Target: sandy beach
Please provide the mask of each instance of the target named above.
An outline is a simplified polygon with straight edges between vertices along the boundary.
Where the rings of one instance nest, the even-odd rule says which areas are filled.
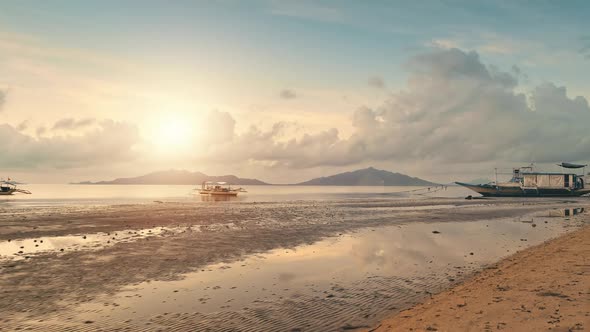
[[[463,284],[434,296],[425,302],[383,321],[369,331],[493,331],[497,330],[518,331],[581,331],[590,328],[590,226],[586,227],[542,244],[522,251],[511,256],[475,275]]]
[[[454,286],[482,269],[515,252],[578,229],[587,223],[586,200],[468,200],[451,198],[405,199],[373,199],[316,201],[254,202],[216,202],[197,204],[170,202],[100,206],[77,206],[34,208],[3,208],[0,212],[0,331],[26,329],[43,331],[120,330],[149,331],[158,330],[319,331],[360,330],[378,326],[381,320]],[[565,271],[571,284],[586,285],[586,294],[547,286],[532,293],[563,294],[540,297],[537,301],[544,301],[547,313],[555,316],[551,301],[573,301],[581,309],[587,294],[587,276]],[[473,294],[453,306],[471,312],[475,306]],[[508,310],[532,310],[537,302],[524,301]],[[583,256],[571,259],[579,269],[588,267],[578,260]],[[501,268],[488,270],[480,277],[506,270]],[[572,327],[585,320],[572,318]],[[522,259],[515,256],[513,264]]]

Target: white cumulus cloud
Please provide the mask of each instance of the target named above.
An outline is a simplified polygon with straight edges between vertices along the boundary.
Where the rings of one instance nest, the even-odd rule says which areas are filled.
[[[23,169],[44,167],[53,168],[64,168],[83,167],[103,165],[111,165],[120,162],[133,160],[136,156],[133,148],[140,140],[137,128],[133,125],[110,120],[100,121],[97,129],[87,132],[80,136],[71,136],[32,137],[22,133],[12,126],[7,124],[0,124],[0,155],[4,156],[0,160],[0,168],[19,168]]]
[[[280,124],[267,132],[255,127],[240,136],[232,132],[231,144],[222,144],[209,150],[216,159],[251,160],[270,165],[303,168],[322,166],[341,166],[373,161],[428,161],[440,163],[479,163],[491,161],[544,162],[590,160],[590,109],[584,97],[568,97],[566,88],[550,83],[540,84],[526,95],[518,90],[518,73],[508,72],[483,64],[477,52],[467,52],[457,49],[438,50],[414,56],[407,62],[406,67],[410,74],[407,85],[403,90],[393,93],[379,107],[358,109],[352,116],[354,132],[350,138],[341,138],[336,127],[314,134],[307,134],[286,142],[277,140],[281,131]]]

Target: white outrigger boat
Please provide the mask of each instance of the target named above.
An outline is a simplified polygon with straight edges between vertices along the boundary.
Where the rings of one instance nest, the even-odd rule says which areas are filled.
[[[224,196],[237,196],[239,192],[247,192],[242,188],[232,188],[230,183],[224,182],[207,182],[202,183],[201,187],[198,191],[201,195]]]
[[[9,180],[7,181],[1,180],[0,183],[0,195],[12,195],[15,193],[31,194],[31,192],[27,190],[17,188],[16,183]]]
[[[496,181],[486,184],[472,184],[457,182],[455,183],[472,190],[486,197],[548,197],[581,196],[590,194],[590,188],[588,185],[589,178],[584,175],[586,165],[582,164],[562,163],[557,165],[565,169],[584,169],[581,175],[569,172],[554,173],[534,171],[533,166],[514,168],[512,174],[511,180],[507,182],[498,182],[496,172]]]

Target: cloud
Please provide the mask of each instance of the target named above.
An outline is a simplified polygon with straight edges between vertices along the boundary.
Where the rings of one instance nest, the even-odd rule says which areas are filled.
[[[89,118],[77,120],[73,118],[64,118],[59,120],[53,125],[52,130],[71,130],[89,126],[95,123],[96,119]]]
[[[584,96],[570,97],[565,87],[548,82],[539,85],[525,92],[519,81],[525,76],[517,66],[505,70],[483,63],[478,53],[453,48],[443,49],[438,48],[412,57],[404,64],[409,76],[404,89],[390,93],[380,105],[373,107],[359,107],[351,116],[352,133],[343,138],[339,130],[328,125],[321,131],[310,133],[292,132],[292,125],[278,121],[268,128],[253,126],[244,131],[237,130],[236,120],[228,112],[214,111],[206,117],[207,130],[203,130],[192,160],[206,162],[212,165],[260,165],[288,169],[302,169],[327,166],[340,167],[371,163],[400,163],[429,164],[438,169],[450,164],[462,167],[490,162],[546,162],[590,160],[590,132],[586,129],[590,119],[590,108]],[[96,166],[136,160],[140,139],[137,128],[129,124],[111,121],[65,118],[48,127],[38,127],[36,136],[28,136],[9,124],[0,125],[0,168],[31,168],[42,167],[65,168]],[[287,96],[296,97],[296,93],[290,90],[283,90]],[[85,132],[76,136],[70,134],[83,127]]]
[[[5,97],[5,92],[2,90],[0,90],[0,111],[2,111],[5,101],[6,95]]]
[[[97,129],[88,132],[80,136],[71,136],[34,137],[23,134],[9,124],[0,124],[0,153],[3,157],[0,161],[0,167],[7,168],[63,168],[86,167],[104,165],[112,165],[118,162],[129,161],[135,158],[134,146],[140,141],[138,130],[135,126],[110,120],[100,121]]]
[[[210,144],[216,144],[229,143],[233,140],[236,122],[233,118],[229,113],[220,111],[214,110],[207,115],[206,122],[211,130],[207,130],[206,142]]]
[[[522,161],[550,161],[590,159],[590,134],[583,123],[590,120],[590,110],[584,97],[568,98],[565,88],[546,83],[534,89],[530,95],[530,102],[536,106],[531,108],[525,95],[516,91],[519,82],[514,75],[483,64],[477,53],[451,49],[418,55],[409,60],[407,66],[411,73],[406,90],[394,94],[380,108],[373,110],[374,121],[364,120],[371,126],[354,134],[349,144],[361,144],[366,147],[364,153],[366,158],[381,160],[425,159],[448,163],[459,162],[467,163],[499,160]]]
[[[426,43],[426,46],[441,49],[449,49],[456,48],[460,47],[460,42],[452,39],[446,39],[442,38],[440,39],[434,39]]]
[[[377,76],[373,76],[368,79],[368,85],[371,87],[379,89],[383,89],[385,87],[385,83],[382,77]]]
[[[37,137],[43,136],[47,131],[47,128],[43,126],[36,128],[36,133]]]
[[[470,164],[505,161],[516,162],[548,162],[590,160],[590,131],[586,128],[590,120],[590,109],[584,97],[569,98],[566,88],[550,83],[541,84],[525,95],[519,87],[518,73],[503,71],[493,66],[485,66],[476,52],[467,52],[457,49],[441,49],[414,56],[405,64],[410,76],[406,88],[393,94],[378,107],[358,109],[352,116],[353,134],[347,138],[341,138],[337,129],[333,128],[285,141],[278,140],[282,129],[278,124],[266,132],[254,126],[246,133],[234,136],[229,142],[213,148],[209,152],[215,159],[246,160],[267,165],[306,168],[320,166],[341,166],[373,161],[408,162],[426,161],[439,164]]]
[[[29,125],[29,121],[25,120],[26,121],[23,121],[16,126],[16,129],[19,131],[23,131],[27,129]]]
[[[580,38],[581,42],[582,42],[582,46],[579,51],[579,52],[585,59],[590,60],[590,35],[588,36],[584,36]]]
[[[341,143],[338,134],[338,130],[333,128],[313,134],[304,134],[301,138],[281,141],[282,134],[285,127],[284,123],[280,122],[274,124],[270,130],[264,131],[253,125],[248,131],[240,135],[236,135],[231,142],[211,147],[207,155],[203,156],[203,160],[221,162],[226,161],[241,162],[248,161],[249,163],[296,168],[303,168],[327,163],[334,164],[348,164],[348,157],[344,151],[339,151],[335,145]]]
[[[289,89],[285,89],[281,91],[279,95],[281,99],[294,99],[298,97],[297,93],[294,91]]]
[[[528,54],[543,53],[547,51],[545,45],[535,42],[529,40],[517,39],[513,36],[505,35],[501,35],[494,32],[474,30],[476,31],[467,31],[444,38],[436,38],[427,42],[425,46],[437,49],[449,50],[454,49],[471,49],[476,51],[481,54],[497,56],[501,56],[512,55],[521,53]]]

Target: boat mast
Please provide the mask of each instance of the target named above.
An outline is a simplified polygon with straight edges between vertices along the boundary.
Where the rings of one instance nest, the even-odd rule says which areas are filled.
[[[495,184],[498,185],[498,175],[497,168],[495,168]]]

